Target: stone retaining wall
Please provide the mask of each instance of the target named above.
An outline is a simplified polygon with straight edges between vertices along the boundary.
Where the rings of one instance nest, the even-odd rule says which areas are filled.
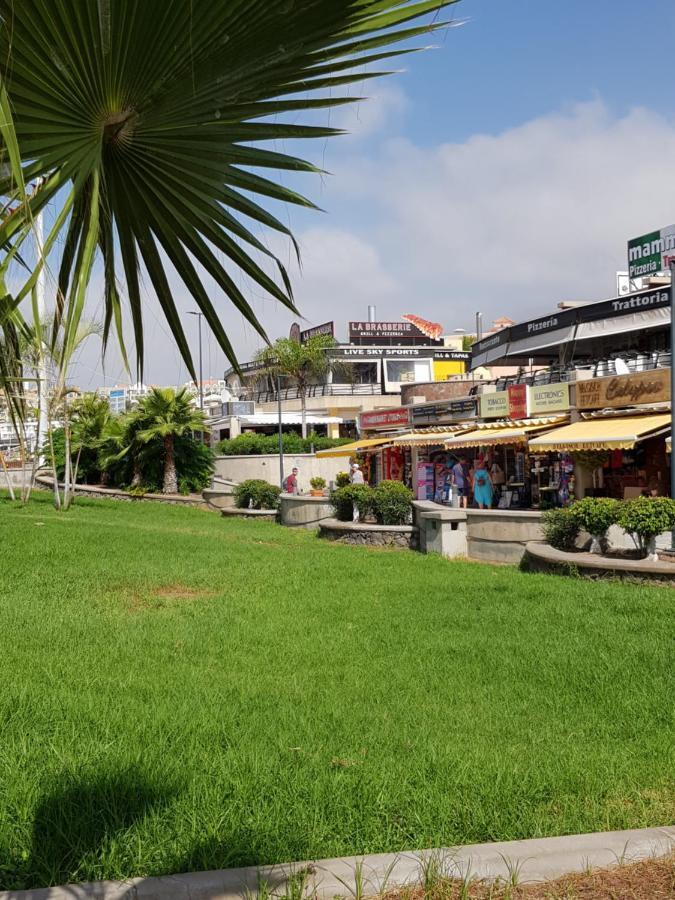
[[[130,502],[135,501],[143,501],[208,509],[208,505],[204,499],[198,495],[161,494],[149,493],[137,496],[118,489],[112,489],[91,485],[83,485],[77,484],[75,488],[76,497],[88,497],[94,499],[107,499]],[[53,491],[53,479],[46,476],[39,476],[35,482],[45,490]]]
[[[418,529],[413,526],[388,526],[373,524],[341,522],[336,519],[328,519],[319,523],[320,536],[326,539],[346,544],[376,547],[386,547],[398,549],[416,549],[418,544]]]
[[[318,529],[321,522],[335,517],[332,504],[327,496],[316,497],[306,494],[297,495],[282,493],[280,497],[280,521],[282,525],[293,527],[300,527],[308,529]]]

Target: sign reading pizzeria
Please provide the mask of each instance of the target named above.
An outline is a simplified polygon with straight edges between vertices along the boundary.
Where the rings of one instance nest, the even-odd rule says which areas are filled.
[[[385,345],[400,344],[433,346],[442,345],[441,337],[443,329],[440,324],[431,322],[412,315],[404,315],[403,321],[393,322],[377,322],[349,321],[349,337],[350,343],[365,343]]]
[[[669,402],[670,398],[670,370],[665,368],[622,376],[612,376],[581,381],[576,383],[576,409],[601,409],[607,407],[628,407],[639,404]]]
[[[408,426],[410,421],[410,413],[409,408],[405,407],[361,413],[359,416],[359,428],[361,431],[370,429]]]

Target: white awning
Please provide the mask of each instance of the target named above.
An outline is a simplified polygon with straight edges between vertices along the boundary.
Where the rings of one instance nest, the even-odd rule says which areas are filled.
[[[512,341],[508,348],[508,356],[525,356],[532,355],[537,351],[551,348],[564,343],[568,343],[575,339],[576,323],[567,327],[558,329],[541,334],[535,334],[517,341]]]
[[[232,418],[237,418],[242,428],[255,427],[274,426],[278,425],[279,418],[277,413],[265,413],[261,412],[248,415],[222,417],[208,423],[210,428],[229,425]],[[340,424],[344,421],[341,417],[307,414],[306,419],[307,425],[317,425]],[[301,412],[282,412],[281,419],[282,425],[300,425],[302,421]]]
[[[670,309],[666,307],[655,308],[589,322],[582,322],[577,326],[576,341],[592,338],[599,338],[618,334],[641,331],[646,329],[670,325]]]

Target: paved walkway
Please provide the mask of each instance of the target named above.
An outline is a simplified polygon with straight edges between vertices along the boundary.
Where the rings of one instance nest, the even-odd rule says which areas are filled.
[[[604,867],[666,854],[675,848],[675,827],[668,827],[474,845],[451,849],[342,858],[258,868],[254,867],[114,882],[103,882],[27,891],[0,892],[0,900],[146,900],[238,900],[255,892],[261,882],[266,882],[271,892],[278,896],[284,896],[289,877],[302,871],[308,871],[308,890],[321,900],[357,896],[355,875],[361,866],[364,895],[376,895],[385,888],[419,883],[425,862],[435,858],[447,874],[463,877],[469,874],[483,878],[509,878],[511,872],[516,871],[520,882],[549,880],[568,873],[584,871],[590,867]]]

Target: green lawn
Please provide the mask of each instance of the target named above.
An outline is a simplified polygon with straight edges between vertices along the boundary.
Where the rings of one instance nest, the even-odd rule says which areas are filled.
[[[81,501],[68,514],[56,514],[44,496],[25,509],[0,499],[0,886],[7,888],[554,834],[661,825],[674,821],[673,590],[529,575],[510,568],[451,562],[410,553],[378,552],[323,543],[313,535],[265,523],[226,520],[207,512],[146,504]]]

